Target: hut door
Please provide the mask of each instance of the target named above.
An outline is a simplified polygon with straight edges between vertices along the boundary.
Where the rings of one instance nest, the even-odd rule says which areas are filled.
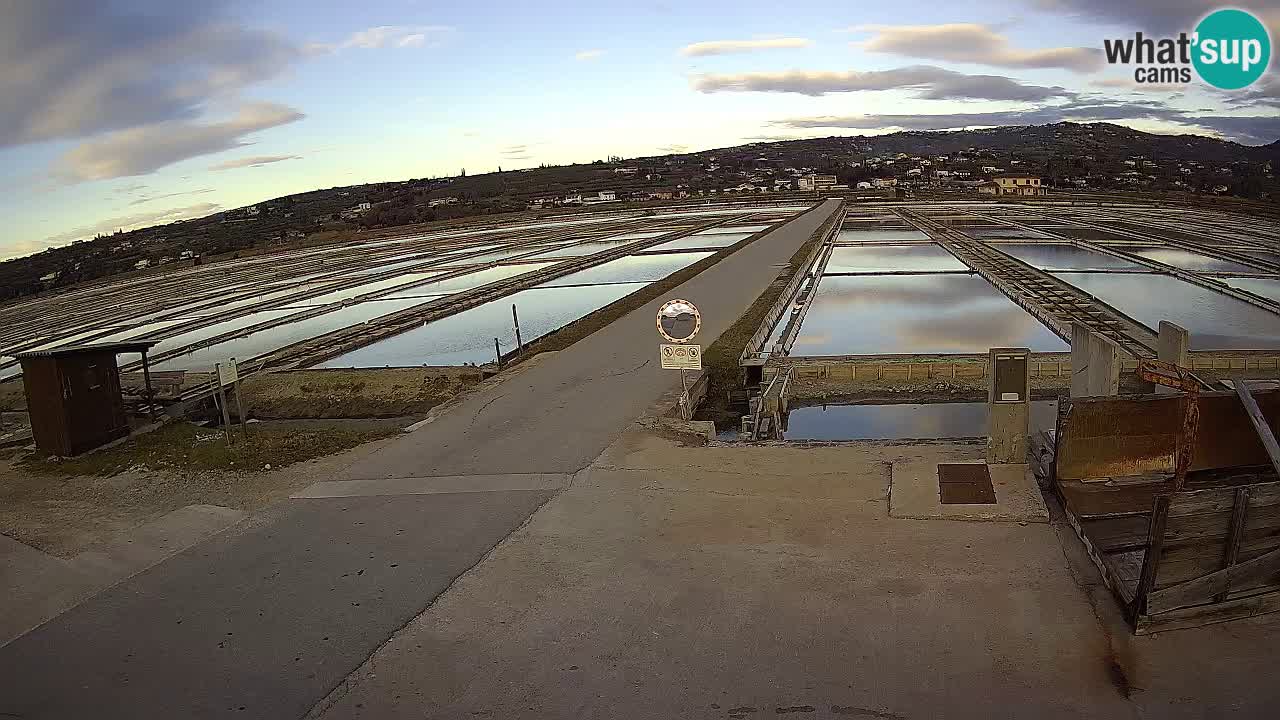
[[[95,447],[115,437],[118,432],[119,420],[115,411],[117,404],[115,386],[114,368],[100,356],[87,355],[67,359],[63,367],[64,380],[67,393],[66,404],[72,451],[78,453]]]

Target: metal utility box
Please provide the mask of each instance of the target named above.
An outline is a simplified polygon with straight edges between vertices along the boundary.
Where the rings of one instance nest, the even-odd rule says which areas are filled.
[[[990,380],[988,410],[988,439],[986,456],[989,463],[1003,463],[1020,464],[1026,462],[1029,434],[1030,404],[1029,362],[1030,350],[1026,348],[992,348],[990,352]]]
[[[124,407],[116,356],[120,352],[143,353],[145,373],[150,374],[146,364],[146,352],[155,341],[140,342],[74,346],[19,353],[33,437],[39,449],[58,456],[78,455],[129,434],[130,430]],[[148,382],[148,397],[152,393]]]

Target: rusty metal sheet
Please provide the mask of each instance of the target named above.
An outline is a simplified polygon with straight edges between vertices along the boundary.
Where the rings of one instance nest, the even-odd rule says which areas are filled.
[[[1066,481],[1174,472],[1177,438],[1184,420],[1183,396],[1179,395],[1142,395],[1073,399],[1069,412],[1060,421],[1055,476]],[[1269,459],[1235,393],[1201,393],[1199,404],[1199,427],[1189,470],[1199,470],[1267,464]],[[1280,391],[1256,394],[1259,406],[1273,429],[1280,426]]]

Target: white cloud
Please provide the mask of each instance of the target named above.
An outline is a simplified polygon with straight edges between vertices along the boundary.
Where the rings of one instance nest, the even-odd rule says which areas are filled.
[[[409,26],[398,26],[386,25],[373,27],[355,32],[339,43],[311,43],[305,47],[310,54],[323,54],[352,48],[361,49],[379,49],[391,47],[405,48],[436,47],[443,43],[446,36],[453,31],[452,27],[435,25]]]
[[[851,31],[876,33],[871,39],[849,43],[866,51],[918,58],[980,64],[1008,68],[1059,68],[1081,73],[1095,72],[1104,66],[1102,54],[1098,48],[1066,47],[1038,49],[1015,48],[1008,39],[988,26],[974,23],[957,23],[933,25],[856,25]]]
[[[599,49],[590,49],[575,53],[574,59],[580,61],[585,61],[597,59],[603,55],[606,51]]]
[[[61,181],[71,183],[147,174],[162,167],[194,157],[220,152],[250,144],[245,138],[252,133],[300,120],[305,116],[295,109],[275,103],[248,103],[231,119],[218,122],[198,123],[181,120],[166,121],[113,132],[87,141],[65,153],[56,164],[54,173]]]
[[[988,75],[971,75],[933,66],[920,65],[880,71],[808,71],[764,72],[733,74],[706,74],[692,76],[691,81],[693,88],[705,93],[722,92],[780,92],[819,96],[832,93],[893,90],[898,89],[915,91],[919,97],[930,99],[978,99],[1024,101],[1036,101],[1056,97],[1070,97],[1075,94],[1060,87],[1049,87],[1024,84],[1008,77]]]
[[[155,196],[143,197],[136,199],[129,203],[129,206],[135,206],[164,199],[194,195],[205,194],[214,192],[214,188],[202,188],[197,190],[169,193]]]
[[[57,139],[71,139],[153,123],[198,117],[211,101],[235,96],[248,86],[278,76],[302,54],[287,39],[275,33],[250,29],[221,17],[224,0],[213,0],[193,5],[155,0],[138,0],[127,4],[74,0],[4,3],[0,30],[0,148]]]
[[[251,167],[260,167],[264,165],[269,164],[298,159],[303,159],[298,155],[270,155],[266,156],[252,156],[227,160],[213,165],[209,166],[209,170],[218,171]]]
[[[693,43],[684,47],[679,51],[681,55],[690,56],[701,56],[753,52],[763,50],[799,48],[810,46],[812,41],[802,38],[773,38],[769,39],[745,40],[728,40],[706,41]]]

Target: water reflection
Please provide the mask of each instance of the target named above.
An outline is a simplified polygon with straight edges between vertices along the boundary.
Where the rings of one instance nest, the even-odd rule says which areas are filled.
[[[1198,253],[1176,248],[1128,248],[1129,252],[1142,257],[1186,270],[1197,271],[1249,272],[1253,269],[1235,262],[1215,258]]]
[[[1280,316],[1223,294],[1166,275],[1150,274],[1117,274],[1055,273],[1057,277],[1080,288],[1151,328],[1157,328],[1160,320],[1167,320],[1178,324],[1191,332],[1191,348],[1197,350],[1250,349],[1280,349]]]
[[[648,249],[665,251],[695,248],[720,248],[732,245],[754,233],[721,233],[719,234],[697,234],[673,240],[660,244]]]
[[[621,258],[544,283],[540,287],[552,287],[573,285],[627,282],[650,282],[662,279],[714,253],[708,252],[681,253],[632,256]]]
[[[863,230],[852,230],[847,228],[840,231],[836,240],[837,243],[855,243],[873,241],[929,240],[927,234],[913,229],[885,229]]]
[[[856,247],[842,246],[835,247],[825,269],[825,273],[871,272],[880,271],[907,271],[928,272],[935,271],[968,270],[967,266],[938,244],[925,244],[898,246],[883,246],[877,245]]]
[[[1104,253],[1077,247],[1071,245],[1032,243],[1000,243],[991,245],[997,249],[1042,270],[1060,269],[1068,270],[1119,269],[1139,271],[1146,268],[1131,261]]]
[[[1240,289],[1245,290],[1280,303],[1280,279],[1266,278],[1223,278],[1228,285]]]
[[[518,308],[522,338],[526,343],[559,328],[643,287],[645,282],[580,287],[552,287],[528,289],[445,318],[356,350],[326,362],[319,366],[333,368],[481,364],[495,360],[493,338],[498,338],[504,353],[513,349],[515,344],[511,307],[514,303]]]
[[[992,347],[1027,347],[1039,351],[1065,351],[1067,344],[977,275],[923,275],[891,276],[824,276],[790,353],[797,355],[981,353]]]
[[[301,320],[268,328],[242,337],[238,337],[173,358],[156,365],[161,370],[212,371],[217,363],[232,357],[245,360],[340,329],[356,325],[430,300],[416,298],[410,299],[367,301]]]
[[[986,402],[959,403],[819,406],[793,409],[786,420],[785,440],[829,441],[871,439],[917,439],[975,437],[985,435],[988,411]],[[1031,424],[1033,429],[1052,428],[1056,422],[1057,400],[1031,402]]]

